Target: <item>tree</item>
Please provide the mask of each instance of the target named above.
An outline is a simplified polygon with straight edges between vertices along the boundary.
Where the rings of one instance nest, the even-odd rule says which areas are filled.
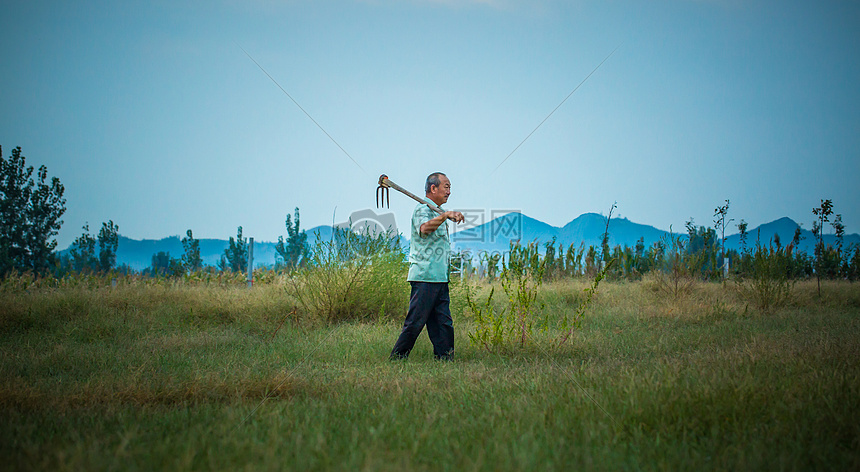
[[[200,255],[199,240],[193,238],[192,230],[188,228],[186,235],[188,235],[181,240],[184,250],[181,262],[186,272],[191,272],[199,270],[202,268],[202,260]]]
[[[229,239],[229,244],[221,258],[220,270],[231,270],[237,272],[245,272],[247,269],[248,255],[247,238],[242,238],[242,225],[237,228],[237,236],[235,239],[231,236]]]
[[[822,261],[825,255],[825,247],[823,241],[823,233],[824,223],[829,222],[829,218],[832,213],[833,204],[831,199],[824,200],[822,199],[819,207],[813,208],[812,212],[816,219],[813,223],[813,233],[816,239],[815,252],[815,270],[817,282],[818,294],[819,298],[821,297],[820,284],[820,276],[823,266]]]
[[[103,224],[96,238],[89,233],[88,223],[82,227],[84,231],[73,243],[71,247],[71,266],[74,271],[81,272],[108,272],[116,266],[116,257],[118,246],[118,226],[112,220]],[[98,253],[96,253],[96,245],[98,245]]]
[[[279,236],[276,251],[286,267],[291,270],[297,267],[305,265],[309,254],[309,246],[307,242],[307,234],[299,228],[300,222],[299,208],[295,207],[295,224],[292,223],[291,217],[288,213],[285,222],[288,234],[286,245],[283,236]]]
[[[44,273],[54,263],[56,241],[53,237],[57,235],[63,222],[60,218],[65,212],[64,188],[57,177],[53,177],[48,183],[47,168],[43,165],[38,169],[36,182],[32,179],[34,168],[26,165],[26,158],[22,155],[20,147],[16,147],[8,160],[2,157],[2,148],[0,148],[0,275],[4,275],[12,270],[32,270],[38,273]]]
[[[184,270],[183,266],[181,261],[170,256],[169,252],[161,251],[152,255],[150,271],[152,276],[165,275],[180,276]]]
[[[747,242],[748,233],[747,232],[748,224],[743,218],[737,226],[739,233],[739,238],[741,247],[743,252],[746,252],[747,248],[746,246]]]
[[[837,214],[834,220],[831,224],[834,230],[834,233],[836,237],[836,244],[835,253],[837,265],[836,272],[839,277],[847,274],[847,267],[845,267],[843,271],[843,260],[847,260],[847,256],[843,257],[843,252],[842,254],[844,239],[845,227],[842,221],[842,214]]]
[[[545,268],[544,279],[548,281],[553,279],[557,271],[557,264],[563,259],[555,257],[555,244],[557,239],[554,235],[551,241],[544,243],[544,258]]]
[[[734,220],[732,219],[726,220],[730,202],[727,198],[725,201],[725,205],[719,206],[715,209],[714,217],[715,231],[720,231],[721,235],[720,241],[719,241],[722,264],[725,264],[725,227]]]
[[[94,272],[98,270],[98,259],[96,258],[95,247],[97,242],[95,238],[89,234],[89,228],[87,223],[82,228],[84,231],[73,243],[70,250],[71,258],[71,266],[73,271],[80,272]]]
[[[584,251],[583,243],[582,243],[578,252],[577,251],[573,243],[571,243],[568,248],[566,254],[566,262],[565,266],[567,275],[571,276],[578,275],[580,271],[582,262],[582,258]]]
[[[801,226],[796,226],[791,245],[796,248],[799,247],[800,243],[804,238],[802,234],[802,231]]]
[[[114,268],[116,264],[116,256],[118,248],[118,226],[111,220],[107,223],[103,223],[102,227],[98,234],[99,256],[99,267],[102,272],[107,272]]]
[[[640,236],[637,240],[635,247],[634,258],[634,267],[638,274],[641,275],[647,272],[650,268],[650,259],[645,257],[645,250],[644,237]]]
[[[703,226],[696,226],[692,217],[685,223],[688,234],[688,242],[686,248],[686,253],[689,264],[704,278],[710,279],[717,275],[717,256],[718,252],[716,246],[717,237],[716,232],[713,228],[707,228]]]

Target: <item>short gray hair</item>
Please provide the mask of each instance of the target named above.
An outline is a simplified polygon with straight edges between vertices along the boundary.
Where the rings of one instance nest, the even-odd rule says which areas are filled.
[[[439,172],[434,172],[427,177],[425,184],[425,193],[430,193],[433,185],[437,186],[441,185],[441,181],[440,176],[447,176],[443,173]]]

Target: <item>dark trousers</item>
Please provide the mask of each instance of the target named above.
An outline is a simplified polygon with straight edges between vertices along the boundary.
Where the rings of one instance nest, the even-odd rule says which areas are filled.
[[[411,294],[408,312],[400,335],[391,354],[391,359],[407,358],[425,325],[434,349],[434,357],[438,359],[449,360],[453,358],[454,341],[453,321],[450,312],[450,301],[448,283],[418,282],[411,282]]]

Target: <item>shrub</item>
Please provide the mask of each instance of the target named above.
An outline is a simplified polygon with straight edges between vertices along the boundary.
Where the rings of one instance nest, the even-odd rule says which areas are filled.
[[[511,242],[508,260],[504,261],[500,282],[507,298],[506,307],[497,311],[492,302],[494,288],[490,293],[485,303],[479,305],[475,301],[471,290],[467,288],[465,292],[468,307],[474,319],[475,329],[467,335],[474,344],[482,346],[488,350],[492,350],[518,344],[522,347],[527,341],[531,341],[533,329],[536,324],[534,313],[539,307],[536,300],[542,282],[547,260],[540,257],[537,243],[531,243],[524,247],[517,242]]]
[[[680,237],[671,233],[662,240],[662,245],[665,249],[659,270],[655,271],[653,286],[656,291],[677,300],[681,296],[689,294],[697,278],[697,268],[701,266],[700,258],[704,257],[704,251],[692,252],[687,251],[684,242]]]
[[[534,329],[548,330],[549,324],[546,318],[539,318],[545,304],[538,302],[538,294],[543,282],[547,260],[539,257],[537,243],[532,243],[522,248],[518,243],[511,243],[510,255],[499,280],[507,299],[503,308],[498,309],[492,300],[496,289],[492,288],[485,302],[479,304],[475,299],[474,288],[468,285],[464,287],[467,306],[472,315],[475,325],[474,330],[468,333],[471,342],[490,351],[515,347],[521,348],[534,341]],[[597,272],[591,285],[585,289],[583,298],[579,300],[572,312],[565,311],[559,322],[560,331],[554,346],[562,346],[567,342],[575,331],[581,328],[581,323],[585,313],[592,303],[600,283],[614,264],[615,260],[611,258],[602,270]]]
[[[335,323],[345,321],[399,317],[406,309],[409,296],[408,284],[404,281],[407,267],[403,250],[399,245],[399,236],[390,234],[357,234],[347,229],[334,228],[332,240],[324,241],[318,236],[311,250],[312,254],[308,266],[298,270],[290,277],[286,287],[287,291],[298,303],[302,311],[300,319],[313,323]]]
[[[757,244],[755,251],[751,255],[751,276],[744,278],[736,279],[736,285],[741,296],[760,310],[768,313],[785,304],[790,298],[794,280],[790,277],[792,266],[791,245],[786,248],[780,246],[774,247]]]

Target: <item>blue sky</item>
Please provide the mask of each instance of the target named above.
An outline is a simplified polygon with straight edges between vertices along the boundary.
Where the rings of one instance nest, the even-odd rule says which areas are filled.
[[[67,211],[59,243],[68,246],[88,221],[92,230],[111,218],[126,237],[157,238],[193,230],[196,237],[227,238],[242,224],[245,235],[270,241],[285,233],[284,216],[300,206],[303,228],[345,220],[351,212],[375,206],[376,180],[381,173],[418,193],[428,172],[446,171],[453,185],[449,208],[519,211],[558,227],[585,212],[606,212],[615,200],[621,216],[660,228],[682,230],[686,220],[712,226],[714,208],[730,198],[729,217],[754,226],[787,216],[811,228],[811,209],[830,197],[851,234],[860,228],[860,57],[860,2],[666,1],[312,1],[193,2],[2,2],[0,140],[5,158],[19,144],[31,165],[43,164],[66,185]],[[498,169],[491,171],[618,45],[618,51]],[[362,167],[355,165],[241,50],[246,49]],[[402,227],[414,205],[402,195],[392,195],[392,210]]]

